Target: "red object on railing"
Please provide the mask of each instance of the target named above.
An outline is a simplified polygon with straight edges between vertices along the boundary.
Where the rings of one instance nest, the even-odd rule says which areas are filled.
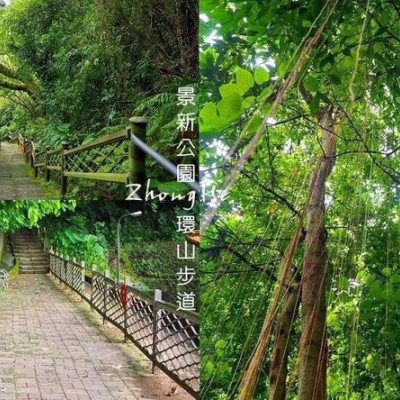
[[[122,282],[120,288],[120,296],[121,302],[125,310],[126,306],[126,286],[125,282]]]

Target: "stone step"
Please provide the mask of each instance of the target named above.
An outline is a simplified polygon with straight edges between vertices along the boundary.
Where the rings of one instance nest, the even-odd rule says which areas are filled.
[[[15,253],[16,257],[20,259],[31,260],[40,259],[44,259],[48,260],[50,258],[45,254],[28,254],[30,253],[21,254]]]
[[[42,246],[38,244],[39,245],[21,245],[13,246],[13,247],[16,251],[18,249],[25,250],[30,249],[39,250],[43,251],[43,250]]]
[[[40,269],[47,269],[49,268],[49,264],[41,263],[37,263],[35,264],[20,264],[20,268],[23,269],[29,269],[33,268]]]
[[[39,254],[47,254],[42,250],[44,249],[34,248],[29,248],[25,249],[14,249],[15,254],[16,253],[25,254],[32,254],[30,253]]]
[[[49,268],[49,264],[45,263],[31,263],[27,264],[20,264],[20,268],[45,268],[43,269]]]
[[[22,261],[20,262],[20,266],[47,266],[47,267],[49,266],[49,262],[46,260],[36,260],[32,261],[28,260],[29,261]]]
[[[17,259],[19,259],[20,265],[40,264],[47,265],[49,264],[49,260],[45,258],[29,259],[22,259],[18,258],[17,256]]]
[[[41,270],[39,269],[31,269],[29,270],[20,270],[19,273],[22,274],[46,274],[50,271],[48,269],[44,270],[46,269]]]
[[[17,257],[30,258],[40,257],[45,256],[48,258],[48,256],[42,252],[14,252],[14,253]]]
[[[19,260],[19,273],[24,274],[45,274],[49,272],[49,256],[44,250],[41,243],[35,235],[36,234],[32,231],[24,229],[10,236],[10,238],[15,257]]]
[[[12,247],[36,247],[41,248],[42,246],[40,242],[32,242],[24,241],[18,242],[20,241],[14,241],[13,244],[14,246]]]
[[[32,252],[30,251],[38,252],[42,252],[43,254],[43,249],[38,246],[31,246],[29,247],[13,247],[13,250],[16,252]]]
[[[42,249],[41,245],[14,245],[13,247],[14,251],[26,251],[35,250],[44,252],[43,251],[43,247]]]
[[[40,241],[39,240],[35,238],[25,237],[15,237],[12,239],[16,242],[14,243],[40,243]]]
[[[37,249],[28,249],[26,250],[14,250],[15,255],[16,254],[27,255],[32,254],[36,255],[41,254],[45,254],[44,252]]]
[[[32,258],[43,257],[50,258],[46,255],[48,254],[43,254],[43,252],[36,252],[38,253],[30,252],[25,252],[15,251],[14,253],[17,257],[22,258]]]

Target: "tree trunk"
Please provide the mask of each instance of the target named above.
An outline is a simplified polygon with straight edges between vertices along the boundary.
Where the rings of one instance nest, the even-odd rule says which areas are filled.
[[[300,300],[300,277],[295,271],[295,266],[292,259],[292,269],[288,271],[284,282],[282,283],[284,291],[283,298],[283,304],[277,321],[274,345],[272,352],[270,371],[268,397],[269,400],[284,400],[286,396],[287,364],[293,324],[297,316]],[[301,229],[298,241],[298,245],[305,240],[305,231]],[[288,259],[288,249],[286,249],[283,258]]]
[[[331,105],[321,110],[318,119],[323,132],[322,145],[323,154],[320,158],[312,175],[306,212],[307,226],[307,233],[305,241],[305,249],[302,279],[302,335],[300,343],[299,394],[299,400],[321,400],[326,399],[326,376],[327,360],[325,282],[327,259],[325,219],[325,188],[326,182],[333,168],[336,143],[334,131],[334,119]]]
[[[277,323],[274,346],[272,354],[270,370],[269,387],[268,396],[269,400],[285,400],[286,396],[286,384],[288,368],[287,367],[288,356],[293,324],[297,316],[300,300],[300,284],[297,278],[288,289]]]
[[[272,328],[274,319],[278,309],[282,294],[285,289],[285,283],[288,282],[288,276],[292,276],[293,259],[299,244],[304,239],[304,232],[301,220],[290,241],[284,252],[282,259],[277,286],[274,291],[258,340],[253,353],[245,370],[242,378],[240,382],[240,393],[239,400],[252,400],[260,371],[261,366]]]

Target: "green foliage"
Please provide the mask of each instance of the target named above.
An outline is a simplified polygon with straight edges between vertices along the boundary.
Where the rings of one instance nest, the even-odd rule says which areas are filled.
[[[138,281],[148,290],[161,289],[164,294],[163,299],[172,303],[176,303],[178,288],[177,284],[176,273],[186,267],[196,269],[195,263],[190,260],[177,260],[177,245],[182,245],[183,242],[171,241],[166,240],[160,241],[129,243],[125,243],[123,255],[125,255],[123,265],[128,273],[134,277],[135,282]],[[199,295],[197,282],[194,280],[189,284],[184,286],[185,292],[193,292]]]
[[[89,265],[95,265],[102,270],[108,268],[107,242],[103,234],[95,230],[94,234],[90,226],[94,223],[81,214],[68,214],[60,218],[49,217],[41,221],[41,225],[45,228],[46,236],[50,245],[60,253],[69,257],[84,261]]]
[[[209,399],[236,398],[238,384],[258,338],[274,285],[267,272],[277,279],[282,256],[306,203],[311,173],[321,155],[320,118],[327,106],[347,113],[337,119],[337,145],[334,169],[326,187],[326,221],[329,255],[327,284],[329,359],[328,397],[338,399],[395,399],[398,394],[400,346],[395,337],[399,327],[399,285],[398,260],[400,229],[398,176],[400,168],[398,114],[399,105],[398,62],[400,29],[398,10],[393,1],[385,6],[372,0],[366,13],[366,2],[340,2],[289,92],[285,94],[274,120],[270,120],[258,144],[232,188],[228,200],[221,207],[211,227],[203,236],[204,258],[202,264],[202,397]],[[203,152],[201,158],[207,180],[219,187],[225,181],[269,110],[279,88],[283,86],[301,54],[301,48],[318,29],[325,14],[320,1],[300,2],[223,1],[218,3],[203,0],[200,39],[201,94],[200,125]],[[301,331],[301,307],[300,316],[295,322],[288,364],[287,399],[297,399],[299,338]],[[268,379],[274,335],[272,334],[253,399],[265,399],[268,392]],[[302,273],[302,246],[294,261],[296,270]],[[232,247],[243,257],[237,257],[225,249]],[[229,158],[227,150],[234,144],[237,148]],[[262,268],[258,273],[249,264]]]
[[[109,269],[115,275],[117,261],[116,256],[116,241],[117,221],[121,216],[133,211],[129,203],[104,202],[100,201],[80,202],[76,203],[72,201],[0,201],[0,230],[4,232],[13,232],[21,228],[39,228],[48,245],[67,257],[83,261],[89,266],[94,264],[102,271]],[[176,273],[186,265],[190,268],[194,268],[193,262],[186,260],[177,260],[176,245],[183,243],[183,236],[176,233],[176,228],[170,221],[175,219],[175,212],[160,211],[160,213],[147,212],[140,218],[123,218],[121,228],[121,263],[123,272],[129,274],[135,284],[146,290],[162,289],[164,293],[164,299],[175,303],[177,295],[177,284]],[[197,291],[197,286],[194,282],[184,287],[190,291]]]
[[[53,201],[28,201],[24,200],[6,201],[0,201],[0,229],[4,232],[13,232],[22,227],[29,227],[27,228],[37,227],[40,220],[49,214],[58,215],[67,210],[73,210],[75,207],[75,202],[71,201],[67,202]]]
[[[31,96],[16,94],[9,90],[0,89],[0,99],[5,98],[0,104],[0,133],[17,132],[35,140],[41,148],[48,146],[56,150],[65,139],[69,146],[80,145],[127,126],[128,120],[133,114],[145,116],[150,120],[148,141],[164,154],[180,141],[181,133],[177,131],[175,122],[178,109],[176,102],[177,87],[196,83],[197,65],[197,3],[191,0],[161,3],[151,0],[145,4],[139,0],[114,1],[74,0],[68,2],[57,0],[16,0],[0,12],[0,50],[24,81],[31,81],[35,88],[35,94]],[[165,174],[157,171],[154,178],[164,178]],[[73,183],[81,186],[81,181]]]

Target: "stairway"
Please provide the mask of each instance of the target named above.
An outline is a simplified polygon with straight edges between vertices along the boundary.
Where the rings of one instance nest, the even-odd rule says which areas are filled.
[[[19,274],[45,274],[49,272],[49,256],[44,252],[42,244],[31,229],[21,229],[15,233],[10,235],[10,239],[12,248],[15,258],[19,260]]]

